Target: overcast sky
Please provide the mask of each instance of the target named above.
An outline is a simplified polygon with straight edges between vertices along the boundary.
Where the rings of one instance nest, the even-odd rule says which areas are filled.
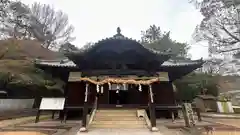
[[[192,38],[192,34],[196,25],[199,24],[202,18],[201,14],[190,4],[189,5],[188,0],[22,0],[25,4],[30,4],[36,1],[43,3],[51,4],[53,6],[57,9],[60,9],[67,13],[69,17],[70,23],[74,25],[75,29],[74,35],[76,36],[76,40],[72,43],[80,47],[87,42],[95,42],[104,38],[112,36],[116,33],[116,28],[120,27],[122,31],[122,34],[128,37],[139,40],[141,35],[140,34],[141,30],[147,29],[150,25],[154,24],[160,26],[163,31],[171,31],[171,38],[180,42],[184,42],[191,43]],[[203,47],[203,46],[195,44],[191,46],[190,54],[192,55],[192,59],[198,59],[202,57],[207,58],[207,47]]]

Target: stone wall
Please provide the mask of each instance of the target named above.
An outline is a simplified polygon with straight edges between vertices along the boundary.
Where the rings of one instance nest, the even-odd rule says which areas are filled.
[[[29,109],[33,107],[34,99],[0,99],[0,111],[11,110],[27,109]]]

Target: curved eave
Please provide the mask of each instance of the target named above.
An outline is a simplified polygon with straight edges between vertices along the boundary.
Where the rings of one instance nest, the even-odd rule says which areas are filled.
[[[170,81],[176,81],[174,80],[179,79],[184,76],[192,72],[198,68],[200,68],[203,64],[205,62],[198,62],[200,63],[196,63],[181,65],[165,65],[164,67],[164,65],[160,67],[160,71],[168,72],[169,77]]]
[[[76,68],[77,66],[74,62],[68,59],[56,60],[48,60],[36,59],[35,61],[35,65],[47,66],[54,67],[71,67]],[[182,67],[190,67],[192,66],[201,67],[204,62],[205,61],[200,60],[184,62],[171,62],[171,60],[167,60],[169,61],[166,61],[161,65],[159,69],[162,70],[160,69],[164,69],[171,70],[173,67],[173,69],[177,67],[179,68]]]
[[[161,66],[162,67],[174,67],[189,66],[200,66],[200,67],[206,62],[201,59],[197,60],[175,60],[169,59],[169,60],[164,62]]]
[[[42,60],[36,59],[34,63],[36,66],[41,67],[50,67],[65,68],[73,68],[73,69],[77,68],[76,64],[74,62],[67,59],[63,60]]]

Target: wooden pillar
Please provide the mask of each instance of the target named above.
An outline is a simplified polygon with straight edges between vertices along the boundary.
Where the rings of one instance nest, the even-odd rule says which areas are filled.
[[[62,121],[63,121],[63,119],[65,123],[66,121],[66,119],[65,120],[64,119],[65,118],[67,118],[67,116],[64,116],[68,114],[64,112],[67,112],[66,108],[68,103],[68,89],[69,91],[68,86],[68,82],[69,84],[68,80],[64,82],[66,83],[66,84],[64,88],[64,93],[65,101],[64,108],[61,112],[60,110],[59,117],[61,120]]]
[[[136,93],[136,99],[135,97],[136,101],[135,103],[137,104],[140,104],[139,107],[141,107],[141,99],[142,101],[141,96],[141,95],[143,92],[142,91],[143,89],[141,84],[139,84],[138,91],[137,89],[135,95]]]
[[[155,109],[155,105],[152,103],[150,103],[149,108],[150,115],[150,119],[152,127],[156,127],[156,122]]]
[[[82,123],[82,127],[86,127],[87,123],[87,119],[88,109],[88,103],[86,102],[84,102],[83,114]]]
[[[158,129],[156,127],[156,119],[155,110],[155,106],[153,96],[152,87],[153,86],[149,85],[149,111],[150,115],[151,127],[151,131],[158,131]]]
[[[88,91],[89,84],[87,82],[86,84],[85,94],[84,103],[83,113],[82,122],[82,127],[80,128],[80,132],[84,132],[88,130],[86,128],[87,124],[87,120],[88,108],[88,94],[89,96]]]
[[[35,123],[39,122],[39,118],[41,113],[40,106],[42,99],[41,97],[40,99],[40,103],[39,101],[38,109],[35,121]]]
[[[52,118],[53,120],[55,116],[55,112],[57,111],[53,110],[52,113]]]
[[[39,119],[41,111],[42,110],[38,109],[35,121],[35,123],[38,123],[39,121]]]
[[[172,109],[171,112],[172,122],[176,121],[175,120],[174,111]]]

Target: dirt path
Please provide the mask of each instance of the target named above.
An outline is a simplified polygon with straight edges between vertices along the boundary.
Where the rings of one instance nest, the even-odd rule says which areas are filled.
[[[222,128],[223,129],[215,129],[215,132],[214,130],[212,135],[240,135],[240,129],[239,131],[240,125],[240,119],[226,119],[220,118],[216,119],[208,118],[204,118],[208,121],[212,121],[211,122],[227,126],[229,126],[235,127],[237,129],[233,129],[229,130],[226,126],[226,129]],[[207,135],[205,134],[207,133],[203,134],[203,135]]]
[[[13,131],[11,132],[0,132],[0,135],[48,135],[46,134],[45,134],[37,132],[33,132],[21,131],[17,132],[19,131]]]

